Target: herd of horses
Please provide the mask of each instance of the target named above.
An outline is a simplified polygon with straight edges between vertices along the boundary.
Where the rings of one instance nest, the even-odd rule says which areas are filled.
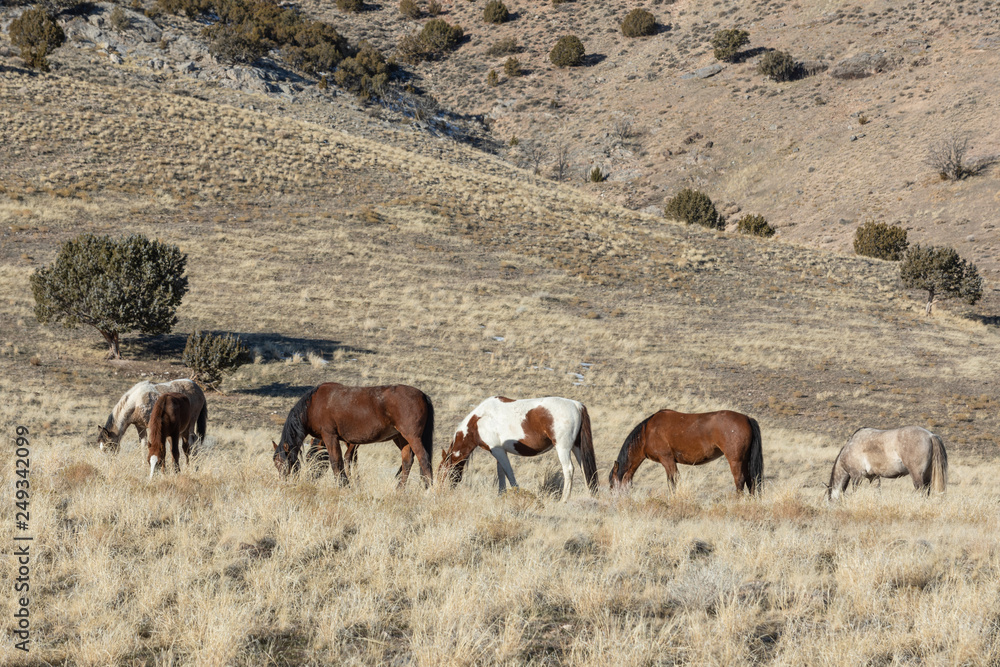
[[[425,486],[434,483],[431,461],[434,427],[434,409],[431,399],[419,389],[404,385],[353,387],[328,381],[311,389],[290,409],[278,443],[273,442],[273,462],[282,478],[300,469],[302,460],[313,460],[326,455],[333,472],[346,484],[360,444],[391,441],[401,450],[398,484],[404,487],[415,457]],[[592,493],[599,487],[589,413],[581,402],[559,397],[516,400],[496,395],[483,401],[461,421],[447,450],[442,450],[438,476],[453,486],[459,482],[473,453],[480,449],[490,452],[496,461],[499,490],[518,485],[507,454],[531,457],[555,449],[563,474],[562,502],[568,501],[572,489],[575,458]],[[611,489],[627,488],[640,465],[648,459],[662,464],[671,487],[675,484],[678,464],[700,465],[724,456],[729,464],[737,492],[759,493],[763,478],[763,453],[760,427],[754,418],[729,410],[693,414],[661,409],[635,426],[627,436],[609,473]],[[193,380],[183,379],[160,384],[140,381],[121,397],[100,432],[98,444],[102,450],[116,452],[125,430],[134,425],[146,447],[151,480],[158,467],[166,471],[168,439],[176,473],[180,471],[180,448],[189,464],[192,451],[206,437],[207,407],[204,393]],[[947,455],[942,438],[921,427],[909,426],[888,430],[859,428],[836,456],[827,489],[828,499],[837,500],[850,484],[910,475],[916,490],[944,492],[947,481]],[[313,438],[309,449],[302,453],[307,436]]]

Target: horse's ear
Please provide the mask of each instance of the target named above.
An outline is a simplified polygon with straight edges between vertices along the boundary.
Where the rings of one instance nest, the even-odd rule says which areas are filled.
[[[276,451],[278,448],[278,447],[277,443],[272,440],[273,449]]]

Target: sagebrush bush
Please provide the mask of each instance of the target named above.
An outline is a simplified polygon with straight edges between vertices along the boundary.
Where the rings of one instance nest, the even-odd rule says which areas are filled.
[[[775,81],[782,82],[790,81],[798,77],[799,71],[799,65],[789,53],[782,51],[771,51],[764,54],[759,61],[756,72],[769,77]]]
[[[485,6],[483,16],[484,21],[488,23],[501,24],[507,21],[509,17],[509,11],[505,4],[500,0],[489,0]]]
[[[585,55],[585,50],[583,45],[579,38],[574,35],[566,35],[559,39],[556,44],[550,52],[550,61],[558,67],[563,67],[576,66],[582,63]]]
[[[766,238],[774,236],[775,231],[762,215],[748,214],[741,217],[737,224],[737,230],[741,233]]]
[[[907,232],[901,226],[868,220],[856,230],[853,245],[856,254],[892,261],[901,261],[908,247]]]
[[[520,61],[516,58],[510,57],[504,62],[504,72],[507,77],[512,78],[521,76],[522,73]]]
[[[428,15],[432,17],[436,17],[443,11],[443,7],[439,1],[435,0],[429,0],[426,10]]]
[[[362,0],[336,0],[337,8],[341,11],[347,13],[355,13],[360,12],[363,7],[363,3]]]
[[[495,70],[491,69],[488,73],[487,78],[487,84],[491,87],[496,87],[499,83],[499,76]]]
[[[219,335],[206,332],[194,331],[188,338],[182,356],[182,362],[193,371],[195,379],[211,387],[216,387],[221,381],[224,373],[252,360],[249,348],[236,336],[229,334]]]
[[[732,62],[735,58],[741,48],[749,43],[749,32],[737,29],[724,29],[716,32],[710,43],[714,50],[714,55],[719,61]]]
[[[589,180],[596,183],[601,182],[605,179],[605,175],[601,171],[600,167],[596,166],[592,168],[589,174]]]
[[[686,187],[666,203],[664,214],[668,217],[691,224],[696,224],[715,229],[725,229],[725,220],[718,212],[714,204],[706,194]]]
[[[25,11],[11,22],[8,31],[9,37],[13,45],[19,48],[21,57],[29,67],[43,71],[49,71],[47,56],[66,41],[65,33],[55,21],[55,17],[42,7],[37,7]]]
[[[399,7],[399,12],[401,15],[411,19],[416,19],[420,17],[421,13],[420,7],[415,0],[400,0]]]
[[[110,13],[109,19],[113,29],[119,32],[125,32],[130,26],[130,20],[124,9],[120,6],[116,5]]]
[[[334,76],[337,85],[353,93],[365,101],[373,96],[381,96],[395,67],[395,63],[387,60],[381,52],[367,41],[362,41],[356,54],[341,61]]]
[[[419,40],[435,53],[441,53],[455,48],[464,36],[464,32],[461,26],[448,24],[444,19],[432,19],[425,24],[420,33]]]
[[[621,25],[621,29],[624,36],[629,37],[633,37],[648,36],[654,34],[656,21],[654,15],[645,9],[637,8],[628,13]]]

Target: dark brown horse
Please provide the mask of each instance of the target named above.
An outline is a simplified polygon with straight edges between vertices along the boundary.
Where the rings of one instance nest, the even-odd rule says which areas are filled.
[[[430,398],[418,389],[404,385],[365,387],[352,387],[334,383],[323,383],[305,394],[290,411],[283,428],[280,444],[274,443],[274,464],[282,476],[299,469],[300,454],[306,435],[321,438],[328,454],[332,470],[346,483],[348,467],[355,459],[357,445],[391,440],[400,448],[403,466],[399,472],[399,485],[404,487],[415,455],[426,485],[432,483],[431,456],[434,425],[434,409]],[[348,444],[346,457],[342,454],[340,441]]]
[[[166,439],[171,439],[171,451],[174,462],[175,472],[180,473],[180,459],[179,444],[183,441],[183,449],[186,459],[186,464],[190,466],[190,445],[193,415],[191,402],[186,395],[175,392],[165,392],[158,397],[153,407],[148,424],[148,459],[151,480],[159,462],[166,471]]]
[[[628,486],[641,463],[648,458],[663,465],[670,483],[674,487],[678,464],[699,465],[712,461],[724,455],[729,463],[738,494],[742,492],[745,485],[752,495],[759,490],[763,475],[761,436],[757,421],[745,415],[730,411],[689,414],[662,409],[636,426],[625,440],[609,477],[611,487]]]

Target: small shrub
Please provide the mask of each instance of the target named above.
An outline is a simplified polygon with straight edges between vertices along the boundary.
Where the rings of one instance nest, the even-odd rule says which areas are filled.
[[[737,224],[737,228],[739,232],[744,234],[766,238],[774,236],[775,230],[769,224],[763,216],[751,214],[747,214],[740,219]]]
[[[970,305],[977,303],[982,297],[983,282],[975,265],[961,258],[953,248],[914,245],[908,249],[900,266],[900,278],[906,288],[927,290],[927,301],[924,312],[929,315],[938,297],[943,299],[960,298]]]
[[[41,7],[28,9],[10,23],[9,30],[9,37],[13,45],[18,47],[22,58],[29,67],[43,71],[49,71],[47,56],[66,41],[65,33],[50,13]]]
[[[487,78],[487,84],[491,87],[496,87],[499,82],[499,78],[495,70],[491,69],[488,73]]]
[[[516,38],[512,37],[499,39],[488,47],[486,53],[490,56],[501,56],[520,52],[520,47]]]
[[[930,166],[945,180],[957,181],[973,175],[979,171],[978,167],[967,159],[969,140],[967,136],[953,135],[932,146],[925,161]]]
[[[556,44],[550,52],[550,61],[558,67],[567,67],[580,65],[583,61],[585,54],[585,50],[583,45],[579,38],[574,35],[566,35],[558,40]]]
[[[715,229],[725,229],[725,221],[719,213],[710,198],[702,192],[685,188],[666,203],[664,212],[667,217],[686,222],[688,224],[696,224]]]
[[[121,33],[126,31],[130,26],[130,20],[124,9],[120,6],[116,5],[112,10],[109,17],[112,28]]]
[[[432,17],[436,17],[442,12],[443,8],[440,2],[436,0],[430,0],[427,4],[427,14]]]
[[[220,335],[196,331],[188,337],[182,357],[183,363],[194,371],[195,378],[211,387],[216,387],[222,379],[223,373],[253,360],[250,351],[239,338],[230,334]]]
[[[570,2],[572,0],[551,0],[551,5],[556,6]]]
[[[596,183],[602,182],[605,178],[605,174],[603,174],[599,166],[595,166],[589,173],[589,181]]]
[[[464,36],[464,32],[460,25],[451,26],[444,19],[432,19],[425,24],[419,34],[419,40],[430,53],[439,54],[455,48]]]
[[[853,245],[856,254],[892,261],[902,261],[908,245],[907,232],[901,226],[868,220],[856,230]]]
[[[417,19],[421,16],[421,11],[419,6],[415,0],[400,0],[399,7],[399,13],[403,16],[412,19]]]
[[[321,90],[327,90],[329,86],[327,75],[323,75],[320,79],[317,84],[317,88]]]
[[[517,58],[509,57],[504,64],[504,72],[507,77],[512,78],[521,76],[522,71],[521,68],[521,64]]]
[[[710,43],[714,50],[714,55],[718,61],[732,62],[735,58],[741,48],[749,43],[749,32],[737,29],[726,29],[717,31],[713,37]]]
[[[489,0],[485,6],[483,15],[484,21],[488,23],[501,24],[507,21],[509,17],[509,13],[508,9],[501,0]]]
[[[782,51],[770,51],[762,56],[758,64],[757,69],[758,73],[769,77],[775,81],[780,82],[790,81],[798,77],[799,65],[789,53]]]
[[[347,13],[356,13],[361,11],[363,7],[363,3],[362,0],[336,0],[337,8],[341,11]]]
[[[637,8],[628,13],[621,25],[621,29],[624,36],[629,37],[635,37],[648,36],[654,34],[656,21],[654,15],[648,11],[640,8]]]
[[[361,41],[357,54],[343,60],[334,75],[337,85],[353,93],[362,99],[366,100],[373,96],[381,96],[395,67],[393,63],[386,60],[383,54],[367,41]]]

